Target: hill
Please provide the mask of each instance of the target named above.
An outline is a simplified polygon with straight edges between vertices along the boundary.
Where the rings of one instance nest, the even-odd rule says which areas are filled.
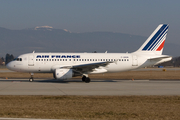
[[[120,33],[106,32],[93,32],[77,33],[73,33],[65,29],[53,29],[52,27],[48,26],[43,26],[41,27],[37,27],[29,29],[16,30],[12,30],[0,27],[0,42],[1,40],[0,47],[0,56],[4,57],[7,52],[16,56],[20,54],[27,53],[31,52],[35,50],[37,52],[94,52],[92,51],[103,52],[107,51],[110,52],[132,52],[138,49],[141,45],[147,38],[147,37],[140,36]],[[175,51],[179,51],[180,46],[166,42],[164,52],[164,54],[169,54],[175,56],[179,56],[178,53],[173,52]]]

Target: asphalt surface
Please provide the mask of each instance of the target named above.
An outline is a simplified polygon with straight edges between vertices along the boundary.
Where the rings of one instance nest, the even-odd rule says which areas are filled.
[[[33,82],[30,82],[26,79],[0,79],[0,95],[116,95],[120,96],[127,95],[127,96],[134,95],[180,95],[180,81],[176,80],[137,80],[131,81],[133,80],[93,80],[89,83],[85,83],[80,80],[75,79],[62,81],[54,80],[38,79]]]

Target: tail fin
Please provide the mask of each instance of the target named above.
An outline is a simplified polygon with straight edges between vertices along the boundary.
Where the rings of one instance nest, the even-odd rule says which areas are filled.
[[[163,50],[164,45],[166,38],[166,37],[168,30],[169,25],[165,24],[160,24],[148,38],[144,43],[136,52],[142,52],[147,54],[149,53],[153,53],[157,55],[161,55]]]

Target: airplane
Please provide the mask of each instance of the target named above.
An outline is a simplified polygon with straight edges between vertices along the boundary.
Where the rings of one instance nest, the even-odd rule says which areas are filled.
[[[165,41],[169,26],[168,24],[160,24],[154,31],[147,39],[137,51],[130,53],[110,53],[104,52],[106,53],[35,53],[33,50],[33,53],[29,53],[25,54],[19,56],[9,63],[7,64],[7,68],[13,71],[22,72],[26,72],[31,73],[31,77],[29,79],[30,82],[34,81],[33,77],[34,73],[53,73],[53,75],[55,79],[64,80],[69,79],[76,76],[82,76],[82,81],[86,82],[84,83],[88,83],[92,80],[88,77],[89,74],[104,73],[117,72],[128,71],[145,67],[169,61],[173,58],[172,57],[168,55],[162,55],[163,50]]]

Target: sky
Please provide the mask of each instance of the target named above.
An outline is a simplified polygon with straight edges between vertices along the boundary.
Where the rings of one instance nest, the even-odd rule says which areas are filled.
[[[168,34],[167,38],[167,42],[171,43],[180,44],[179,36],[180,32],[180,0],[0,0],[0,27],[16,30],[29,28],[33,28],[37,26],[42,26],[47,25],[57,29],[66,29],[72,32],[80,33],[85,32],[104,31],[125,33],[135,35],[139,35],[148,37],[154,30],[159,24],[168,24],[170,25]]]

